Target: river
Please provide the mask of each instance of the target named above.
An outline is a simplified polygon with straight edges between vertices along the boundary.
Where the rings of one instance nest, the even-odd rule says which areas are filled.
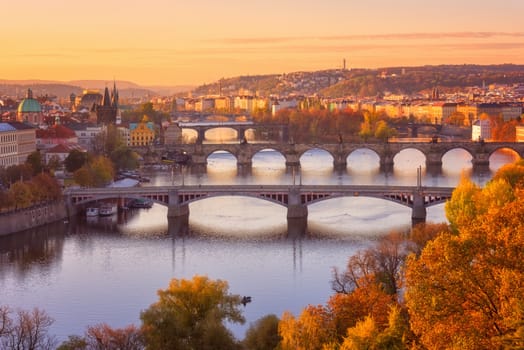
[[[231,293],[251,296],[253,301],[242,308],[247,324],[230,326],[236,337],[242,339],[249,324],[263,316],[272,313],[280,317],[286,309],[297,316],[306,305],[325,303],[331,294],[330,281],[333,267],[343,269],[349,256],[373,243],[378,237],[392,230],[408,230],[411,223],[411,209],[391,202],[368,198],[332,199],[309,207],[308,234],[300,239],[287,239],[286,234],[286,211],[283,207],[260,200],[238,197],[204,199],[190,205],[190,236],[173,238],[167,234],[166,208],[156,204],[150,209],[133,210],[113,217],[91,220],[81,217],[66,223],[60,222],[22,233],[0,238],[0,304],[28,309],[36,306],[43,309],[56,320],[50,331],[62,341],[72,334],[83,334],[87,326],[105,322],[114,327],[121,327],[133,323],[138,325],[140,312],[157,300],[156,290],[167,287],[171,278],[190,278],[198,274],[228,281]],[[418,166],[423,167],[423,186],[455,186],[463,173],[482,186],[499,167],[516,159],[515,155],[501,152],[492,155],[490,173],[473,174],[469,156],[464,150],[451,151],[444,157],[442,174],[435,176],[424,173],[424,155],[415,150],[402,151],[396,158],[393,172],[386,174],[380,172],[378,158],[373,152],[364,150],[355,152],[348,158],[348,170],[341,173],[333,172],[331,156],[320,150],[309,151],[301,159],[302,166],[299,174],[286,172],[284,158],[276,152],[268,150],[255,155],[251,175],[241,176],[237,175],[235,159],[227,153],[215,153],[210,157],[207,172],[199,175],[163,170],[143,172],[152,178],[148,186],[176,184],[231,184],[240,183],[273,184],[364,184],[416,185]],[[441,222],[445,220],[443,204],[428,209],[428,221]]]

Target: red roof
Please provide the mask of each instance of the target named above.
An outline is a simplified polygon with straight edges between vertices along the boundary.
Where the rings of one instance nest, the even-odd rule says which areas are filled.
[[[58,138],[65,139],[77,137],[74,131],[62,125],[55,125],[47,129],[37,129],[36,132],[36,137],[41,139],[44,138]]]

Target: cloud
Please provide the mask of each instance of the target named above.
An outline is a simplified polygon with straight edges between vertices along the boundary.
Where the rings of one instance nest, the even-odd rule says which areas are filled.
[[[435,32],[431,33],[404,33],[382,34],[358,35],[322,36],[316,37],[312,36],[294,37],[264,37],[242,38],[229,38],[210,40],[205,40],[206,43],[213,42],[218,44],[233,45],[260,44],[278,44],[309,41],[350,41],[373,40],[430,40],[453,39],[469,39],[508,38],[524,38],[524,32]]]

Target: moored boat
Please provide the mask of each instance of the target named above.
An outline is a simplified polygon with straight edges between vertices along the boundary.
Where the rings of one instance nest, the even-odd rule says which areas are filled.
[[[116,204],[106,203],[105,203],[101,205],[99,209],[99,215],[102,216],[109,216],[117,213],[117,208]]]
[[[88,207],[86,210],[86,216],[89,217],[95,217],[99,215],[99,208],[95,207]]]

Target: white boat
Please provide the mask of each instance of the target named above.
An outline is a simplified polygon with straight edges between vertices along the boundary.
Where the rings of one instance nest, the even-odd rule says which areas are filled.
[[[86,210],[86,216],[89,217],[95,217],[99,215],[99,208],[95,207],[88,207]]]
[[[109,203],[105,203],[101,205],[99,209],[99,215],[102,216],[109,216],[117,213],[117,206],[114,204]]]

